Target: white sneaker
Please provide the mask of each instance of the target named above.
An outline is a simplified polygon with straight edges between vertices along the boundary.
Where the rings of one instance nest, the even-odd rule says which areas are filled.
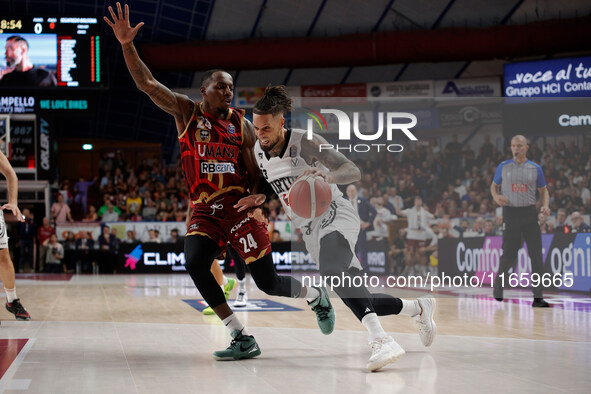
[[[248,298],[246,290],[240,289],[239,290],[236,299],[234,303],[234,307],[246,307]]]
[[[390,335],[385,337],[378,338],[370,343],[372,353],[366,365],[367,369],[372,372],[381,368],[388,364],[395,362],[405,354],[404,350]]]
[[[426,296],[420,297],[417,300],[421,309],[421,313],[413,317],[418,327],[420,338],[424,346],[429,347],[433,342],[437,333],[437,327],[433,319],[434,312],[436,307],[436,300],[431,296]]]

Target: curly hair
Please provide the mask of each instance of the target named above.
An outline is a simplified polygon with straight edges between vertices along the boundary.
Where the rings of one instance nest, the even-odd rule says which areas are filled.
[[[257,101],[252,112],[259,115],[272,114],[272,115],[283,114],[292,111],[292,99],[288,97],[285,86],[268,86],[265,91],[264,95]]]

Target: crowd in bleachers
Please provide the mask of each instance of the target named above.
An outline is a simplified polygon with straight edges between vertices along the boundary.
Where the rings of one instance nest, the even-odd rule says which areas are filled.
[[[483,144],[475,150],[468,144],[461,144],[456,136],[442,148],[435,143],[417,145],[416,149],[407,149],[401,154],[379,153],[366,160],[356,162],[362,173],[362,179],[356,184],[360,195],[367,199],[376,211],[367,233],[368,239],[389,239],[394,254],[405,245],[404,232],[390,231],[390,225],[400,218],[397,211],[412,207],[415,196],[421,196],[426,210],[434,216],[427,231],[431,250],[436,239],[447,237],[463,237],[489,235],[499,235],[502,222],[501,212],[493,201],[489,189],[498,164],[511,157],[510,149],[500,150],[486,136]],[[136,167],[129,165],[120,151],[103,153],[98,165],[99,171],[93,179],[62,179],[51,207],[51,218],[43,218],[44,227],[73,221],[94,222],[137,221],[184,221],[187,209],[188,191],[179,161],[166,165],[157,157],[145,159]],[[550,207],[554,216],[541,222],[542,232],[565,231],[587,231],[582,215],[591,213],[590,173],[591,169],[591,139],[587,137],[582,144],[560,142],[556,144],[533,142],[527,156],[543,167],[550,194]],[[273,198],[266,203],[271,221],[289,221],[278,200]],[[26,249],[29,244],[27,239],[35,237],[40,247],[50,236],[20,234]],[[432,251],[424,254],[424,262],[432,255]]]

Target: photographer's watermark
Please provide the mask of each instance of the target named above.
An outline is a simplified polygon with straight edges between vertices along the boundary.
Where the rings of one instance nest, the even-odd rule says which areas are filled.
[[[328,128],[326,120],[320,114],[332,114],[338,119],[338,137],[339,141],[352,141],[352,135],[351,128],[355,138],[364,141],[376,141],[380,139],[385,131],[387,140],[392,141],[395,132],[402,132],[410,141],[416,141],[419,139],[409,130],[417,125],[417,118],[414,114],[406,112],[380,112],[377,114],[378,126],[378,130],[371,134],[367,134],[361,131],[359,125],[359,112],[353,112],[353,119],[352,122],[348,114],[343,111],[336,109],[321,109],[320,113],[313,111],[315,113],[306,113],[313,119],[308,119],[307,124],[307,138],[312,140],[313,134],[314,121],[319,125],[321,129]],[[334,149],[338,151],[357,152],[382,151],[386,151],[394,153],[403,151],[404,147],[399,144],[373,143],[369,144],[365,143],[351,144],[327,144],[319,144],[319,151]]]

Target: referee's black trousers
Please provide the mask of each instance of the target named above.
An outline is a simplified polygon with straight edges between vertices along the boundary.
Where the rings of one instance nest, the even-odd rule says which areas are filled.
[[[504,282],[506,286],[509,283],[508,272],[515,264],[518,255],[518,251],[525,239],[531,261],[532,273],[537,273],[539,276],[539,285],[535,286],[530,280],[534,298],[542,298],[543,295],[541,282],[543,271],[541,232],[538,220],[538,214],[535,206],[529,206],[527,207],[503,207],[503,214],[504,227],[503,236],[503,253],[500,260],[499,275],[504,273]]]

